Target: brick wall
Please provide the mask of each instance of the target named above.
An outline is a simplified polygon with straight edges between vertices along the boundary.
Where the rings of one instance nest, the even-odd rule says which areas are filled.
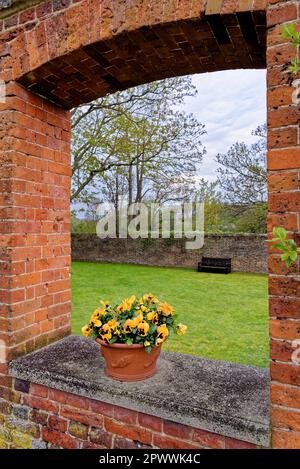
[[[299,172],[300,164],[299,121],[299,106],[292,103],[292,77],[284,73],[295,49],[280,36],[283,23],[295,20],[299,23],[299,1],[293,0],[185,0],[177,3],[170,0],[149,2],[122,0],[105,1],[93,0],[50,0],[18,13],[6,9],[0,12],[0,78],[6,82],[9,102],[0,108],[0,185],[0,248],[1,262],[0,299],[0,338],[8,344],[8,358],[27,352],[69,332],[69,128],[69,117],[65,109],[122,88],[172,75],[238,68],[257,68],[265,66],[265,7],[268,16],[267,49],[268,109],[269,231],[275,225],[283,225],[299,240]],[[286,271],[275,252],[270,254],[271,377],[273,447],[300,447],[300,368],[291,361],[292,340],[300,337],[299,276],[296,267]],[[0,406],[5,410],[19,395],[13,388],[4,363],[0,365]],[[62,110],[30,93],[34,92],[60,106]],[[2,425],[12,436],[16,430],[7,427]],[[16,84],[16,80],[24,85],[29,91]]]
[[[57,448],[75,449],[84,448],[92,449],[111,448],[119,449],[142,448],[193,449],[199,448],[236,449],[257,448],[254,444],[238,440],[173,422],[99,401],[56,390],[21,380],[15,379],[13,383],[13,400],[0,408],[0,448],[32,448],[36,449]]]
[[[268,133],[269,211],[269,221],[268,228],[270,233],[274,225],[284,226],[299,241],[300,182],[299,177],[300,159],[299,136],[299,105],[292,103],[292,93],[294,89],[291,85],[293,78],[285,72],[286,65],[295,54],[295,50],[280,34],[283,23],[295,20],[299,23],[299,2],[270,0],[267,18],[269,27],[267,60],[268,64],[268,97]],[[270,328],[271,362],[270,362],[272,382],[271,386],[273,447],[280,448],[300,448],[300,367],[292,362],[292,341],[300,338],[300,291],[299,272],[297,266],[287,269],[280,260],[278,253],[270,252],[269,260]]]
[[[0,24],[3,40],[11,43],[10,49],[13,78],[65,109],[70,108],[124,88],[172,76],[220,70],[242,68],[265,68],[266,0],[223,0],[183,0],[176,2],[169,0],[162,2],[158,0],[147,2],[135,0],[50,0],[36,5],[21,11],[11,10],[10,17],[7,9],[3,10],[4,19]]]
[[[69,282],[70,262],[70,218],[69,201],[70,179],[69,146],[70,139],[69,116],[65,111],[59,110],[17,85],[9,83],[7,87],[8,98],[6,104],[0,104],[1,133],[0,147],[1,151],[0,180],[1,189],[0,202],[0,247],[1,251],[0,310],[1,338],[5,340],[10,358],[29,352],[69,333],[70,329],[70,286]]]
[[[202,256],[215,257],[227,257],[232,258],[232,267],[234,271],[263,273],[267,273],[267,249],[266,236],[262,235],[207,235],[205,238],[204,248],[195,250],[184,250],[184,240],[140,239],[108,239],[104,240],[99,238],[95,235],[83,234],[72,234],[72,260],[82,260],[94,262],[109,262],[164,266],[197,268],[198,263]]]

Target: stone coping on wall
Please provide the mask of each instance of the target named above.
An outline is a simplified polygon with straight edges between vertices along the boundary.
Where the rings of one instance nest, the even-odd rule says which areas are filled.
[[[40,3],[44,2],[46,0],[0,0],[0,18],[5,18],[11,16],[20,11],[24,10]]]
[[[76,336],[70,336],[51,345],[11,362],[10,367],[11,376],[53,388],[98,400],[198,428],[249,442],[265,447],[269,447],[269,373],[267,369],[208,359],[175,353],[163,352],[159,362],[157,375],[143,382],[131,383],[124,383],[110,379],[104,374],[104,362],[99,352],[99,346],[92,340]]]

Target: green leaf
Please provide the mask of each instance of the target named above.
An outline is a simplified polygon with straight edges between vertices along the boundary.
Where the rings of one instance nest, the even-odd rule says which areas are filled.
[[[290,253],[290,257],[293,262],[295,262],[297,259],[298,255],[297,251],[293,251]]]
[[[115,336],[113,337],[111,337],[113,338],[109,340],[109,344],[113,344],[113,343],[117,342],[118,338]]]
[[[274,235],[278,237],[278,238],[282,240],[286,239],[287,233],[286,229],[282,227],[274,227],[273,232]]]

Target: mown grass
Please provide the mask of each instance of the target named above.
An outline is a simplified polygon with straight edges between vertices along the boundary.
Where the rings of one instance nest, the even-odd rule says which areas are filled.
[[[191,269],[185,269],[154,267],[119,264],[72,262],[72,283],[73,305],[72,319],[73,333],[80,334],[81,328],[89,319],[92,312],[99,304],[100,299],[109,299],[114,305],[123,298],[132,294],[139,295],[150,291],[175,307],[178,319],[188,325],[188,333],[182,337],[173,336],[165,345],[163,349],[211,358],[265,367],[268,367],[268,325],[267,302],[267,276],[254,274],[236,273],[225,275],[199,273]]]

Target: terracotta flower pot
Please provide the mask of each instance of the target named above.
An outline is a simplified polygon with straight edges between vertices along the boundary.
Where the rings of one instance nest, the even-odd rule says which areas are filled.
[[[106,374],[116,380],[125,381],[141,381],[151,377],[157,372],[157,360],[161,351],[161,346],[157,347],[153,347],[151,353],[147,353],[144,346],[140,344],[126,345],[128,344],[108,344],[100,339],[95,339],[101,345],[100,350],[105,360],[106,365],[105,370]]]

